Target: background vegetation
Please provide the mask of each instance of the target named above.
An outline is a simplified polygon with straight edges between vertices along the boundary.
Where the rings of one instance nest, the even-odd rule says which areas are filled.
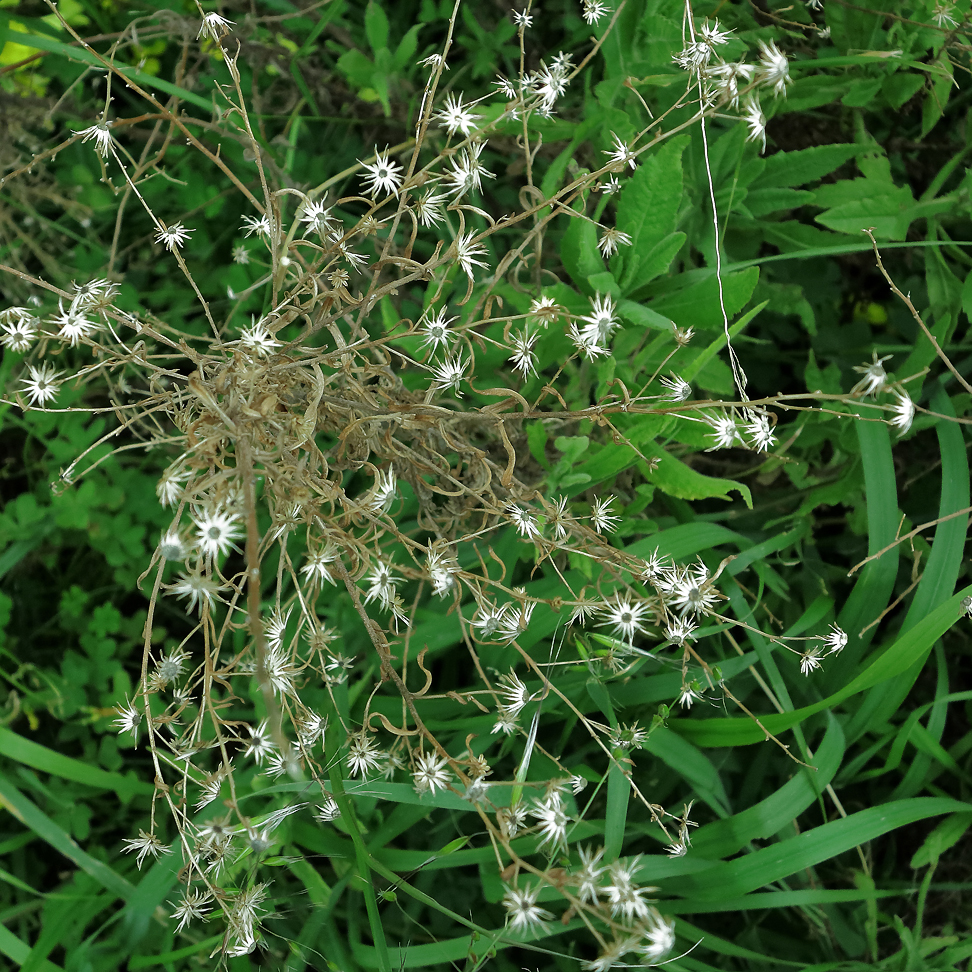
[[[721,329],[708,165],[720,224],[725,304],[752,401],[774,397],[777,443],[765,454],[741,446],[712,452],[711,432],[692,422],[613,409],[610,426],[589,416],[569,426],[524,418],[514,436],[518,476],[543,493],[585,506],[610,493],[621,521],[610,542],[625,555],[727,564],[717,584],[739,628],[712,618],[700,632],[708,665],[624,654],[615,633],[593,624],[585,635],[545,605],[518,643],[541,662],[564,659],[554,681],[564,699],[548,699],[538,673],[526,672],[537,752],[523,767],[523,734],[491,738],[495,717],[472,702],[475,680],[457,609],[406,578],[412,645],[428,647],[435,696],[423,708],[426,725],[456,755],[470,735],[490,743],[496,777],[548,781],[562,768],[587,781],[570,839],[642,860],[640,878],[676,925],[670,969],[972,969],[968,828],[972,820],[972,659],[966,618],[969,429],[972,291],[968,2],[704,3],[692,9],[734,31],[720,54],[728,63],[772,40],[791,58],[785,95],[762,95],[766,142],[723,103],[699,123],[643,155],[619,195],[585,193],[576,205],[636,237],[631,257],[602,261],[592,223],[560,217],[550,224],[539,259],[502,293],[514,313],[526,314],[532,273],[573,316],[585,313],[594,294],[611,294],[625,323],[608,356],[569,365],[557,389],[575,411],[637,393],[671,353],[672,325],[696,334],[667,368],[693,385],[696,400],[737,400]],[[278,826],[267,853],[238,865],[243,875],[272,874],[272,907],[258,951],[229,958],[218,922],[176,931],[179,849],[138,869],[122,844],[150,826],[156,772],[145,746],[114,723],[138,690],[149,592],[139,581],[172,517],[156,500],[156,483],[174,457],[164,446],[90,455],[101,462],[71,486],[59,474],[113,426],[113,415],[21,409],[23,356],[6,346],[2,362],[0,564],[0,954],[24,970],[192,969],[559,968],[595,961],[599,948],[578,920],[561,910],[542,930],[505,928],[504,871],[461,787],[416,797],[407,770],[342,799],[342,818],[325,824],[299,813]],[[28,305],[40,278],[63,289],[105,275],[119,284],[119,309],[199,329],[196,298],[150,221],[79,133],[99,121],[108,95],[105,72],[68,26],[169,109],[193,118],[192,133],[258,193],[252,145],[215,109],[214,86],[231,84],[220,44],[196,37],[202,13],[189,3],[63,0],[59,19],[41,2],[0,2],[0,220],[3,306]],[[419,62],[443,49],[454,7],[445,0],[232,3],[218,9],[229,21],[261,162],[273,188],[350,184],[375,151],[413,138],[429,70]],[[564,50],[578,63],[608,36],[535,133],[532,182],[547,197],[603,160],[684,94],[682,5],[671,0],[631,0],[592,27],[575,0],[547,0],[525,32],[526,71]],[[110,84],[112,134],[143,169],[139,189],[159,219],[194,227],[182,250],[212,306],[239,323],[266,312],[265,260],[240,226],[254,212],[237,187],[116,74]],[[522,69],[515,11],[499,0],[460,6],[443,90],[477,98]],[[318,680],[304,689],[318,709],[359,725],[380,665],[346,590],[317,608],[354,662],[336,694]],[[545,558],[510,525],[490,542],[512,585],[551,599],[561,570],[596,596],[597,577],[583,557]],[[513,125],[492,134],[484,160],[498,177],[480,203],[494,213],[523,209],[524,155]],[[860,370],[877,358],[920,408],[907,429],[870,421]],[[689,852],[669,857],[654,813],[628,795],[627,772],[650,802],[675,812],[694,800]],[[835,621],[850,643],[809,675],[774,636],[823,636]],[[176,600],[157,601],[148,639],[157,651],[176,651],[194,623]],[[110,406],[137,377],[121,372],[109,384],[64,384],[57,406]],[[309,784],[273,781],[252,761],[237,771],[240,794],[288,803]],[[540,345],[539,374],[510,384],[533,402],[574,349],[562,336]],[[373,334],[428,307],[426,286],[413,283],[374,311]],[[259,694],[240,690],[233,716],[254,722],[265,715]],[[889,275],[922,316],[919,323],[880,273],[866,229],[872,229]],[[587,733],[582,717],[613,729],[611,764]],[[509,644],[483,653],[493,675],[519,663]],[[497,345],[477,361],[483,376],[510,367]],[[384,687],[373,705],[394,719],[402,704]],[[470,388],[459,406],[482,409],[497,401]],[[337,734],[324,746],[332,769],[347,753]],[[491,266],[512,244],[500,234],[489,243]],[[417,517],[414,495],[404,486],[403,525]],[[537,835],[526,835],[518,853],[538,861]],[[674,701],[692,686],[703,699],[678,709]],[[551,884],[539,899],[549,909],[559,898]],[[574,867],[565,851],[545,868]]]

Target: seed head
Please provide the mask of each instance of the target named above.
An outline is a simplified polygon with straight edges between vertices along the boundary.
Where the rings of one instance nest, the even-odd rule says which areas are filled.
[[[208,38],[217,42],[227,33],[234,23],[215,12],[210,12],[204,16],[197,35],[197,39]]]
[[[463,99],[461,93],[457,96],[450,92],[446,97],[445,106],[434,116],[440,121],[440,127],[444,128],[450,136],[459,131],[464,137],[468,136],[481,116],[471,112],[469,106],[463,104]]]
[[[194,230],[185,228],[181,222],[172,225],[171,227],[163,227],[156,233],[155,242],[163,244],[170,252],[177,248],[181,248],[186,240],[189,239]]]
[[[361,163],[365,171],[365,188],[374,199],[381,193],[397,196],[403,180],[401,164],[389,160],[387,147],[383,153],[378,153],[376,148],[376,160],[372,163]]]
[[[29,397],[31,405],[44,406],[55,397],[61,384],[60,375],[50,364],[46,363],[39,366],[27,365],[28,377],[20,379],[25,391]]]
[[[103,121],[82,130],[74,130],[74,134],[80,135],[83,143],[94,140],[95,144],[95,149],[102,158],[107,158],[112,144],[112,139],[109,128],[109,123]]]

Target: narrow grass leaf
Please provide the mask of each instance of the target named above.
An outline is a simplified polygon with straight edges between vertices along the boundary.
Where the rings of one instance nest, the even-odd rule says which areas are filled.
[[[135,886],[104,863],[87,854],[67,833],[26,797],[0,773],[0,801],[18,820],[96,880],[104,887],[126,901],[131,899],[135,892]]]
[[[970,812],[972,805],[951,799],[935,797],[917,797],[866,809],[820,826],[730,862],[720,862],[704,872],[670,880],[665,883],[665,891],[686,897],[713,900],[747,893],[833,858],[844,852],[892,831],[928,817],[957,812]]]
[[[844,736],[838,720],[830,714],[826,733],[814,757],[816,772],[804,770],[796,774],[773,793],[758,803],[726,819],[716,821],[700,828],[692,838],[693,855],[712,858],[722,858],[736,853],[752,841],[769,839],[813,804],[837,772],[844,754]]]
[[[787,713],[760,715],[761,721],[770,732],[777,733],[797,725],[812,715],[835,707],[850,697],[896,676],[927,656],[935,642],[949,629],[962,614],[962,602],[972,591],[970,586],[961,590],[931,613],[923,624],[895,640],[889,647],[875,652],[876,658],[867,664],[863,671],[842,689],[817,703]],[[765,733],[749,718],[728,718],[724,719],[673,719],[668,723],[671,728],[700,746],[720,747],[752,744],[766,740]]]
[[[97,788],[114,790],[125,804],[136,794],[150,794],[155,791],[152,785],[143,780],[107,771],[56,752],[0,726],[0,751],[5,757],[37,770]]]

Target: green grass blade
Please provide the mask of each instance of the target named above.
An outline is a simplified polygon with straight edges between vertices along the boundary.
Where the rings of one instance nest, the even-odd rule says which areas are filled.
[[[871,891],[859,889],[828,889],[817,888],[782,891],[756,892],[734,898],[727,898],[712,902],[688,901],[664,902],[664,910],[671,914],[696,914],[783,908],[797,908],[815,905],[878,900],[883,898],[908,897],[912,892],[908,889],[884,889]]]
[[[931,611],[945,600],[957,583],[962,562],[966,538],[966,524],[963,518],[956,517],[936,525],[932,549],[902,627],[904,632],[922,621]],[[939,516],[944,517],[970,505],[970,472],[967,452],[961,426],[954,422],[939,419],[936,428],[942,462],[942,487]],[[930,405],[934,411],[954,417],[955,411],[943,387],[939,383],[931,397]]]
[[[688,382],[693,381],[706,365],[725,347],[727,339],[725,331],[713,341],[692,361],[684,366],[681,371],[682,378]],[[752,308],[729,328],[729,339],[735,337],[768,305],[769,301],[765,301]]]
[[[877,631],[877,626],[873,626],[861,636],[861,631],[884,611],[891,599],[899,561],[899,551],[895,548],[867,564],[862,570],[838,617],[837,623],[848,634],[848,643],[840,655],[828,662],[824,681],[828,691],[832,692],[846,681]],[[860,445],[864,477],[868,534],[868,555],[873,555],[894,541],[899,519],[895,472],[888,427],[880,423],[858,421],[854,423]]]
[[[805,771],[796,774],[775,792],[758,803],[735,815],[703,826],[692,837],[693,853],[707,858],[720,858],[735,854],[753,840],[767,840],[815,802],[819,793],[830,783],[840,766],[844,751],[844,736],[838,721],[830,714],[827,731],[812,761],[817,768],[816,773]]]
[[[623,844],[630,790],[629,781],[620,765],[612,763],[608,772],[604,839],[605,859],[609,862],[614,861],[620,856]]]
[[[900,674],[926,658],[935,643],[963,613],[962,602],[972,591],[971,585],[961,590],[931,613],[922,625],[897,638],[889,647],[873,652],[874,660],[869,662],[861,673],[843,688],[817,703],[789,712],[760,716],[761,720],[769,731],[778,733],[799,724],[812,715],[835,707],[847,699]],[[674,719],[669,722],[670,727],[698,746],[717,747],[752,744],[765,741],[765,734],[752,720],[745,718],[721,719]]]
[[[135,886],[107,865],[86,853],[67,833],[26,797],[0,773],[0,802],[23,824],[100,883],[103,887],[127,901],[135,895]]]
[[[134,956],[130,959],[127,967],[130,972],[162,965],[167,965],[180,959],[195,955],[202,951],[211,950],[222,941],[223,935],[219,934],[182,948],[162,954],[149,956]]]
[[[341,816],[351,837],[360,880],[361,879],[369,925],[377,957],[377,966],[381,972],[391,972],[390,958],[371,874],[371,861],[359,825],[355,809],[344,790],[338,768],[333,765],[329,774],[333,795],[341,810]]]
[[[177,882],[179,872],[183,864],[180,845],[177,841],[170,854],[160,857],[147,871],[136,886],[135,891],[122,913],[122,921],[126,940],[133,944],[139,942],[146,934],[156,910],[165,900]]]
[[[5,757],[37,770],[97,788],[114,790],[125,804],[136,794],[151,794],[154,790],[152,785],[142,780],[107,771],[56,752],[21,736],[8,729],[0,727],[0,751]]]
[[[48,36],[11,31],[6,26],[0,26],[0,44],[10,42],[60,55],[71,61],[78,62],[104,71],[104,65],[95,55],[83,48],[73,46]],[[118,65],[119,72],[142,87],[149,87],[192,104],[208,112],[212,112],[212,104],[204,98],[161,78],[146,74],[126,65]],[[0,21],[0,25],[9,24],[9,18],[3,17]]]
[[[947,798],[919,797],[883,804],[825,824],[730,862],[720,862],[700,873],[669,879],[664,884],[666,892],[703,900],[719,900],[752,891],[828,860],[891,831],[929,817],[972,810],[972,805]]]
[[[0,925],[0,953],[13,961],[19,967],[26,961],[31,951],[30,947],[3,925]],[[45,959],[39,966],[40,972],[64,972],[63,968]]]
[[[724,818],[730,815],[729,799],[718,771],[706,755],[690,742],[668,729],[660,727],[652,731],[644,747],[685,779],[705,803],[709,805],[718,816]]]
[[[963,516],[938,523],[935,530],[932,549],[902,627],[902,633],[927,620],[931,611],[944,601],[957,583],[963,558],[966,539],[966,521]],[[970,505],[970,472],[963,434],[957,423],[939,419],[936,428],[942,463],[942,487],[939,516],[947,516]],[[891,719],[911,689],[924,663],[924,657],[901,678],[870,693],[847,727],[848,738],[855,739],[875,724],[883,724]],[[954,416],[955,412],[945,391],[939,383],[931,398],[931,407],[940,414]]]
[[[761,954],[700,928],[679,918],[676,922],[676,934],[682,939],[692,943],[699,942],[702,947],[719,954],[761,963],[770,964],[776,968],[791,967],[803,970],[803,963],[786,960]]]

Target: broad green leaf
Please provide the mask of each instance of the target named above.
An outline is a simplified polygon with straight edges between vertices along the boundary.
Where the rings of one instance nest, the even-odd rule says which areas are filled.
[[[904,239],[913,220],[950,209],[953,204],[950,200],[940,199],[917,203],[909,187],[896,185],[892,177],[889,160],[883,155],[867,155],[857,161],[864,178],[845,180],[819,187],[815,192],[814,204],[827,209],[816,217],[817,222],[839,232],[856,235],[869,228],[873,230],[875,237],[896,240]]]
[[[969,319],[972,319],[972,270],[966,277],[962,287],[961,298],[962,308]]]
[[[660,241],[641,257],[636,270],[633,282],[627,289],[626,293],[633,293],[659,276],[667,272],[673,260],[681,249],[686,239],[686,235],[681,232],[674,232]]]
[[[893,108],[900,108],[924,87],[925,79],[919,74],[899,71],[894,74],[886,77],[882,86],[882,93]]]
[[[931,77],[931,82],[923,104],[921,132],[919,137],[924,138],[938,122],[941,118],[944,112],[954,85],[953,75],[954,71],[951,59],[944,49],[939,55],[934,65],[935,69]]]
[[[604,262],[597,247],[597,231],[594,224],[584,219],[572,218],[560,244],[560,256],[565,268],[578,288],[588,296],[593,296],[594,290],[587,281],[590,276],[605,272]]]
[[[407,69],[413,60],[418,45],[418,35],[422,28],[423,24],[417,24],[409,29],[395,51],[393,61],[395,70],[401,72]]]
[[[714,271],[693,278],[688,274],[682,274],[681,289],[658,296],[650,304],[653,311],[672,320],[679,326],[700,329],[723,328],[723,319],[720,307],[718,285]],[[743,309],[751,297],[759,278],[759,271],[756,266],[740,272],[725,274],[723,278],[723,289],[726,311],[730,318]]]
[[[787,98],[781,101],[776,110],[777,114],[804,112],[839,100],[849,90],[850,82],[847,78],[833,75],[816,74],[796,78],[787,88]]]
[[[373,52],[375,53],[388,48],[389,30],[388,18],[383,9],[375,0],[369,0],[365,12],[365,32]]]
[[[785,254],[790,254],[794,258],[802,258],[812,256],[822,256],[834,253],[846,253],[849,245],[853,247],[856,253],[872,248],[869,240],[865,244],[849,244],[845,236],[792,220],[776,222],[762,222],[760,227],[766,240],[776,246]]]
[[[851,82],[848,92],[841,98],[841,103],[848,107],[857,108],[869,105],[873,100],[881,88],[882,82],[881,78],[860,78]]]
[[[903,240],[914,217],[910,214],[914,204],[910,189],[902,187],[878,193],[876,187],[867,185],[867,180],[852,180],[858,184],[856,198],[844,203],[834,206],[815,218],[818,223],[838,232],[857,235],[870,228],[877,239]]]
[[[618,302],[617,308],[620,315],[631,324],[645,328],[671,333],[673,325],[671,320],[659,314],[650,307],[627,299],[623,299]]]
[[[660,149],[645,158],[627,182],[619,197],[617,228],[631,237],[631,245],[623,248],[616,258],[621,270],[619,279],[623,293],[628,294],[646,284],[665,271],[684,239],[675,240],[678,213],[682,200],[682,155],[688,144],[687,136],[679,136],[664,143]]]
[[[593,457],[574,468],[570,478],[562,480],[564,487],[563,491],[567,496],[572,496],[596,484],[612,478],[619,473],[641,461],[641,456],[646,454],[646,450],[623,444],[615,444],[611,443],[603,446]]]
[[[604,294],[609,295],[616,300],[620,297],[620,289],[614,276],[610,271],[601,271],[588,276],[588,284],[590,291],[596,294]]]
[[[912,857],[910,867],[915,869],[937,863],[942,854],[960,840],[972,824],[972,811],[952,813],[935,827]]]
[[[762,174],[755,179],[751,186],[751,190],[763,190],[771,188],[793,187],[805,185],[831,173],[847,161],[866,150],[866,146],[858,144],[833,144],[816,146],[806,149],[787,152],[779,152],[766,158]]]
[[[715,498],[730,500],[730,491],[737,491],[744,499],[748,507],[752,509],[752,497],[749,487],[744,484],[731,480],[706,476],[671,454],[662,450],[653,450],[657,464],[649,474],[649,481],[667,494],[681,499],[692,500]]]
[[[337,62],[337,67],[355,86],[362,88],[372,83],[375,72],[375,65],[367,56],[357,49],[352,49],[341,55]]]
[[[757,218],[775,211],[794,209],[813,202],[813,193],[809,191],[789,188],[767,188],[756,190],[749,190],[746,202],[746,207],[752,216]]]

